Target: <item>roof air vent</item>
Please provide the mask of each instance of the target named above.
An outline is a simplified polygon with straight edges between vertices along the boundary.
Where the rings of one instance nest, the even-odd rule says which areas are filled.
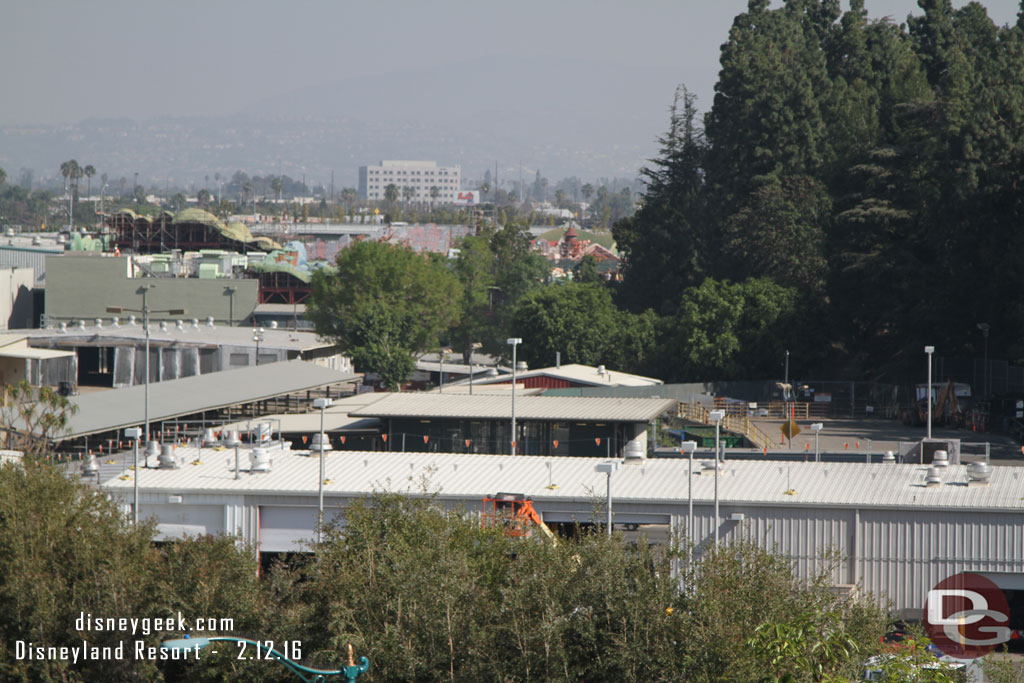
[[[940,469],[935,466],[928,468],[925,479],[925,485],[928,487],[932,487],[939,486],[941,483]]]
[[[967,467],[969,479],[969,484],[977,485],[988,484],[992,472],[992,468],[988,463],[982,462],[972,462]]]
[[[892,451],[890,450],[883,455],[882,460],[883,463],[895,463],[895,457]]]
[[[947,467],[949,464],[948,452],[945,450],[938,450],[934,452],[933,461],[933,467]]]
[[[250,472],[254,473],[259,472],[267,472],[271,471],[272,465],[272,461],[266,448],[254,448],[250,453]]]

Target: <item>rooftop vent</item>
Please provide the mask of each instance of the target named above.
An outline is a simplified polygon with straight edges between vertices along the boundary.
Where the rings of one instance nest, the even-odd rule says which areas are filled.
[[[208,428],[204,431],[202,444],[205,446],[212,446],[217,445],[219,441],[216,436],[214,431],[212,428]]]
[[[604,376],[602,375],[604,375],[606,371],[606,367],[604,365],[600,365],[598,366],[597,367],[597,374]]]
[[[103,326],[103,322],[102,318],[96,318],[94,322],[95,322],[95,326],[98,328],[102,328]]]
[[[174,444],[164,444],[161,449],[158,459],[158,467],[162,469],[175,469],[178,467],[178,463],[174,456]]]
[[[130,315],[129,318],[129,325],[134,326],[137,324],[137,320],[135,315]]]
[[[626,444],[624,451],[624,456],[627,461],[633,461],[645,459],[645,454],[641,445],[638,441],[632,440]]]
[[[267,449],[261,448],[254,448],[250,453],[250,472],[254,473],[259,472],[267,472],[271,471],[272,465],[272,460]]]
[[[328,436],[324,434],[323,442],[321,442],[321,435],[318,431],[312,437],[310,449],[311,454],[316,453],[323,453],[332,450],[332,447]]]
[[[37,246],[41,245],[41,240],[38,236],[34,236],[32,240],[32,245]]]
[[[206,326],[211,328],[214,327],[214,320],[213,316],[208,316],[206,320]]]
[[[883,455],[882,460],[883,463],[895,463],[895,457],[892,451],[890,450]]]
[[[937,467],[946,467],[949,465],[949,461],[948,452],[945,450],[936,450],[934,453],[932,466]]]
[[[940,469],[935,466],[928,468],[925,479],[925,485],[928,487],[932,487],[939,486],[941,483]]]
[[[59,328],[60,326],[60,332],[62,333],[66,333],[67,331],[67,323],[65,322],[61,322]]]
[[[226,442],[225,442],[227,446],[238,446],[241,442],[239,436],[238,430],[230,430]]]
[[[120,322],[119,317],[115,316],[113,317],[112,318],[112,327],[117,328],[120,326]]]
[[[84,477],[96,476],[99,471],[99,467],[95,455],[89,453],[87,457],[83,461],[81,467],[81,475]]]
[[[86,327],[85,321],[84,320],[80,320],[79,322],[78,320],[78,329],[84,331]]]
[[[517,372],[524,372],[528,370],[528,365],[526,361],[517,361],[516,368]]]
[[[161,331],[162,331],[166,332],[168,328],[167,323],[166,321],[161,321],[159,326]]]
[[[146,458],[159,455],[161,451],[160,452],[161,445],[158,440],[151,440],[147,442],[145,454]]]
[[[278,323],[276,320],[272,320],[269,325],[271,329],[278,329]]]
[[[984,484],[988,484],[992,471],[991,467],[988,463],[982,462],[972,462],[967,467],[969,479],[969,484],[979,485]]]
[[[199,325],[199,322],[197,318],[193,318],[192,320],[191,318],[191,325],[193,329],[198,329]]]
[[[182,320],[177,320],[176,323],[176,328],[179,332],[184,330],[184,324]]]

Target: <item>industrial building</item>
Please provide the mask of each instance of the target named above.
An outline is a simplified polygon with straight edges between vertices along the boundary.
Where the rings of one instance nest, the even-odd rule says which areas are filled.
[[[1016,621],[1024,618],[1024,473],[1017,468],[955,465],[934,469],[916,464],[794,463],[726,460],[716,478],[714,464],[688,461],[630,458],[610,477],[615,528],[663,539],[672,533],[692,539],[698,556],[714,543],[716,528],[720,543],[747,540],[792,559],[798,575],[808,577],[827,570],[837,590],[871,595],[907,615],[919,615],[927,591],[945,577],[967,570],[984,574],[1007,592]],[[156,518],[161,539],[173,539],[186,534],[233,533],[265,554],[309,549],[318,516],[319,457],[277,446],[261,454],[263,467],[252,468],[249,449],[241,451],[241,468],[236,474],[232,450],[180,449],[174,453],[178,469],[141,469],[139,473],[141,518]],[[477,515],[483,498],[502,492],[515,492],[530,498],[546,525],[593,524],[605,497],[606,475],[594,471],[601,458],[537,457],[435,453],[327,452],[324,515],[343,522],[345,506],[380,490],[435,497],[443,504]],[[103,486],[129,513],[133,500],[131,475],[108,480]],[[719,491],[717,521],[715,514],[715,490]]]
[[[674,399],[634,398],[621,399],[518,396],[514,410],[516,433],[512,438],[512,405],[510,395],[491,395],[396,393],[350,412],[350,416],[381,419],[389,450],[444,452],[497,453],[510,451],[514,439],[517,454],[589,457],[620,457],[633,453],[645,456],[648,450],[647,437],[649,426],[662,415],[675,411],[677,404]]]
[[[414,191],[413,200],[422,202],[439,201],[451,203],[461,186],[461,166],[439,166],[433,161],[409,161],[383,160],[377,165],[359,166],[358,192],[361,199],[368,200],[380,200],[385,198],[385,188],[393,183],[399,189],[399,198],[403,198],[402,189],[409,186]],[[436,186],[438,194],[436,198],[432,196],[432,190]]]

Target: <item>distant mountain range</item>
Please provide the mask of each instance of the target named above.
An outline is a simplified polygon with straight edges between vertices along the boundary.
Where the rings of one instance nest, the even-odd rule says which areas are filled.
[[[358,166],[386,159],[432,159],[444,164],[461,164],[465,178],[479,178],[498,161],[499,181],[517,180],[521,169],[527,184],[537,169],[552,181],[574,174],[588,181],[603,177],[632,177],[657,150],[656,138],[667,128],[668,110],[676,84],[686,81],[687,71],[668,67],[634,68],[572,60],[553,62],[526,57],[520,59],[488,58],[440,68],[415,67],[381,76],[367,76],[296,90],[268,81],[266,92],[231,116],[204,116],[201,100],[194,103],[194,116],[137,121],[126,118],[89,119],[69,126],[0,126],[0,164],[15,183],[22,167],[33,169],[38,180],[59,175],[59,164],[72,157],[109,175],[110,185],[138,171],[140,181],[148,186],[203,184],[217,172],[227,176],[240,169],[252,175],[281,174],[327,185],[334,170],[336,190],[356,183]],[[187,93],[168,93],[169,98],[189,97]]]

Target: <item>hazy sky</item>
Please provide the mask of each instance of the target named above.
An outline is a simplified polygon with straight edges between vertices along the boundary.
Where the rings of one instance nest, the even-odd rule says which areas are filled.
[[[64,123],[92,117],[229,114],[270,96],[304,87],[338,82],[353,76],[389,72],[431,65],[453,64],[452,79],[459,78],[455,64],[484,56],[534,56],[552,60],[577,59],[638,67],[652,66],[685,68],[703,107],[710,105],[719,52],[733,17],[746,8],[746,0],[657,0],[627,3],[623,0],[521,0],[517,3],[388,1],[183,0],[164,2],[109,0],[7,0],[0,23],[0,124]],[[902,22],[909,13],[921,13],[913,0],[866,0],[871,17],[888,16]],[[999,25],[1016,21],[1017,0],[985,0],[991,16]],[[671,96],[668,92],[657,106],[663,110]]]

